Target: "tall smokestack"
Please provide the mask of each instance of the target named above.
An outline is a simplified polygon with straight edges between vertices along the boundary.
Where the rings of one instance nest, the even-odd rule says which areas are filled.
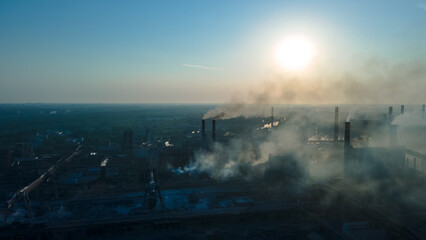
[[[401,105],[401,114],[404,114],[404,105]]]
[[[272,129],[274,125],[273,126],[274,122],[274,109],[272,105],[271,110],[271,131]]]
[[[202,146],[201,147],[204,152],[206,146],[206,142],[205,137],[206,139],[205,130],[205,119],[202,119],[201,137],[201,142]]]
[[[393,124],[389,126],[389,143],[390,147],[394,147],[397,146],[397,128],[398,126]]]
[[[105,165],[101,165],[100,170],[100,178],[102,179],[106,179],[106,166]]]
[[[345,122],[345,130],[344,143],[345,148],[350,147],[350,122]]]
[[[424,121],[425,117],[425,104],[423,104],[422,107],[422,118]]]
[[[216,129],[215,125],[216,121],[214,118],[212,121],[212,140],[214,144],[216,140]]]
[[[392,123],[393,119],[393,107],[391,106],[389,106],[388,122],[390,125]]]
[[[348,120],[346,123],[345,121],[345,126],[344,145],[344,170],[345,174],[349,175],[353,173],[355,169],[353,169],[354,165],[353,160],[354,160],[352,156],[353,154],[352,148],[350,144],[350,123]]]
[[[103,160],[100,165],[100,178],[102,179],[106,179],[107,175],[107,171],[106,167],[108,162],[108,158],[107,158]]]
[[[338,141],[338,133],[339,129],[338,124],[338,118],[339,108],[337,107],[335,107],[335,117],[334,132],[334,143],[337,143]]]

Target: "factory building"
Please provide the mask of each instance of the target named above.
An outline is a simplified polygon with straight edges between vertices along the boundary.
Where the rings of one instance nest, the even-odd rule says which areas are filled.
[[[122,151],[125,152],[132,152],[134,148],[134,140],[135,140],[133,131],[129,130],[128,130],[123,133],[122,146]]]

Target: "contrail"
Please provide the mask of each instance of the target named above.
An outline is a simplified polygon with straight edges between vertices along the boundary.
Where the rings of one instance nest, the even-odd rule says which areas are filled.
[[[217,71],[221,71],[225,69],[220,68],[205,66],[201,65],[187,64],[182,64],[182,66],[187,67],[200,69],[205,70]]]

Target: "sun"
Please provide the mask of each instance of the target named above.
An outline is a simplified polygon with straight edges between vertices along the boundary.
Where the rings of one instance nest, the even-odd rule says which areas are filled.
[[[315,53],[315,50],[312,43],[308,38],[301,36],[293,36],[286,39],[279,44],[276,51],[276,58],[277,62],[283,69],[288,70],[295,70],[295,71],[303,69],[310,63]]]

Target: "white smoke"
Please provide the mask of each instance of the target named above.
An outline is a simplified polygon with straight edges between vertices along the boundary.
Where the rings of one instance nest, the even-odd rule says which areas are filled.
[[[350,112],[347,117],[346,120],[346,122],[350,122],[351,120],[352,119],[353,119],[355,114],[352,112]]]
[[[326,171],[316,169],[321,165],[310,165],[310,163],[316,163],[324,161],[329,156],[324,156],[324,153],[318,152],[317,147],[307,144],[307,138],[304,137],[307,130],[306,126],[312,123],[312,119],[308,118],[302,114],[294,113],[293,119],[279,125],[279,121],[275,121],[273,125],[277,128],[263,139],[259,139],[254,131],[252,136],[247,136],[243,138],[237,137],[233,138],[224,145],[216,141],[213,152],[198,152],[195,157],[195,161],[184,168],[190,172],[203,172],[216,179],[226,179],[236,177],[250,179],[262,177],[269,166],[270,156],[281,156],[288,155],[295,159],[298,164],[305,166],[303,169],[308,170],[312,176],[317,176],[319,171],[322,178],[327,176]],[[337,174],[337,172],[327,172],[330,174]],[[264,126],[270,127],[270,122]],[[185,170],[177,172],[187,172]]]
[[[310,77],[290,76],[277,76],[252,88],[253,90],[238,98],[207,112],[203,118],[228,119],[238,117],[268,117],[271,104],[388,104],[398,102],[417,104],[426,102],[424,91],[426,87],[426,64],[416,62],[390,65],[377,59],[365,62],[362,68],[335,74],[327,74],[319,73]],[[291,155],[309,174],[309,178],[329,179],[334,176],[342,174],[343,158],[343,152],[341,148],[329,148],[325,150],[315,144],[307,144],[308,137],[306,128],[312,126],[312,122],[321,120],[299,116],[282,124],[265,139],[261,140],[255,137],[233,138],[227,144],[215,143],[214,152],[200,153],[196,154],[195,161],[187,167],[191,171],[204,172],[216,179],[225,179],[235,177],[251,179],[264,176],[270,162],[270,156],[279,155]],[[397,176],[390,176],[385,179],[361,184],[353,182],[354,196],[363,196],[373,198],[380,192],[389,191],[390,195],[395,187],[402,189],[410,187],[404,185]],[[424,147],[424,136],[420,137],[416,128],[398,128],[398,142],[413,146]],[[425,125],[420,120],[419,116],[413,116],[406,114],[395,118],[394,123],[403,126],[412,126]],[[358,113],[358,109],[351,109],[345,121],[351,121]],[[380,141],[384,147],[387,143]],[[384,136],[376,136],[379,140]],[[416,194],[424,197],[424,193]],[[326,140],[327,136],[319,138]],[[331,115],[329,122],[333,121]]]
[[[101,162],[101,166],[106,166],[109,160],[107,157],[106,159],[105,159]]]
[[[276,127],[278,126],[280,122],[279,121],[275,121],[272,123],[267,123],[263,125],[265,126],[263,126],[259,129],[271,129],[272,127]]]
[[[392,124],[400,126],[422,126],[426,125],[426,121],[420,113],[420,110],[418,113],[412,112],[406,112],[395,117],[393,121],[392,120]]]

